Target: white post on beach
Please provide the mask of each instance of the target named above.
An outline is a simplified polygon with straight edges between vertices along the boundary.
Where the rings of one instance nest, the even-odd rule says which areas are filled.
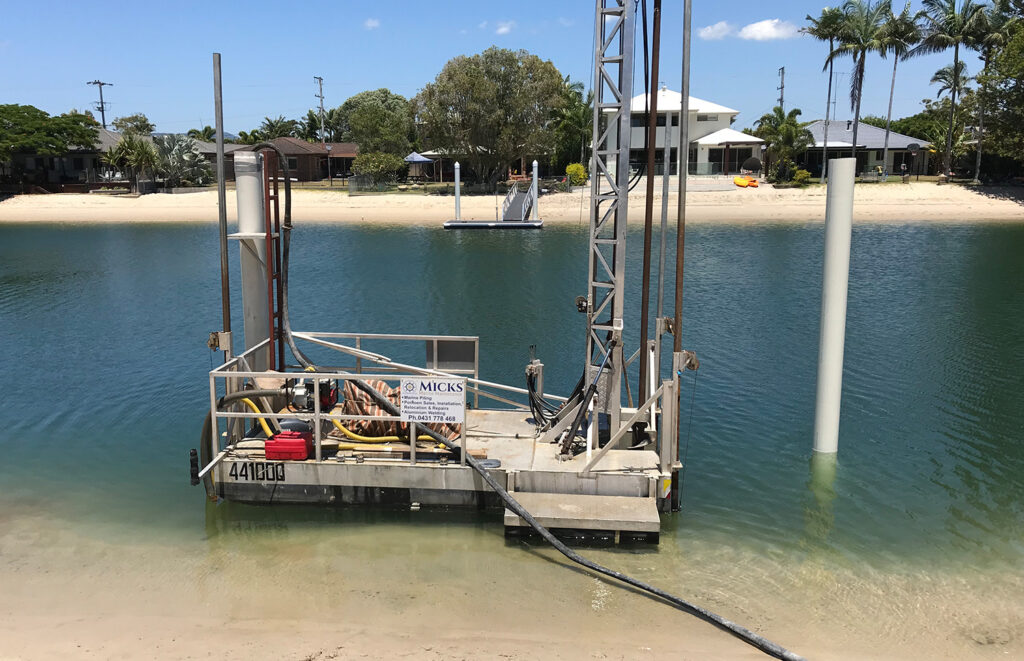
[[[532,209],[531,220],[536,222],[539,218],[538,213],[538,164],[537,160],[533,160],[532,165],[533,170],[532,173]]]
[[[454,165],[455,193],[455,220],[461,220],[460,209],[460,163],[456,161]]]
[[[837,454],[841,396],[852,225],[852,217],[856,160],[852,158],[831,159],[828,165],[829,177],[826,199],[825,236],[821,317],[813,448],[815,453]]]

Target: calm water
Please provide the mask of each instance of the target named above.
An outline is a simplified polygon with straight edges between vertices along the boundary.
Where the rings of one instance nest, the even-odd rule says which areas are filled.
[[[811,480],[810,462],[823,231],[822,227],[698,227],[688,233],[683,345],[698,352],[703,368],[685,378],[682,445],[688,458],[682,514],[670,519],[658,550],[616,556],[608,562],[649,568],[654,578],[723,574],[778,580],[788,592],[802,590],[796,567],[813,558],[830,572],[846,572],[866,590],[880,574],[992,572],[1011,582],[1008,602],[1019,596],[1024,540],[1024,226],[857,226],[854,232],[839,459],[834,482]],[[205,346],[207,334],[220,326],[217,242],[212,225],[111,227],[7,226],[0,228],[0,350],[5,398],[0,413],[0,509],[30,509],[112,540],[141,538],[166,544],[251,548],[245,531],[255,522],[278,531],[259,548],[268,553],[294,540],[376,531],[400,546],[443,529],[449,542],[439,550],[506,557],[498,516],[409,517],[408,513],[329,511],[304,508],[205,507],[202,490],[188,485],[187,451],[195,445],[207,398],[205,374],[215,357]],[[452,232],[417,227],[308,226],[295,231],[292,277],[293,326],[305,330],[475,334],[481,336],[482,377],[520,385],[530,343],[538,345],[550,390],[568,390],[582,367],[583,320],[572,301],[585,290],[586,230],[554,226],[537,233]],[[639,234],[632,233],[631,302],[638,308]],[[1007,624],[1011,640],[1024,630],[1018,618]]]

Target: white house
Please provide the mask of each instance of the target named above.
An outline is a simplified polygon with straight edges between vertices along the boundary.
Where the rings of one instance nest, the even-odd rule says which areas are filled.
[[[690,95],[688,104],[689,150],[689,169],[691,174],[717,174],[738,172],[743,162],[752,155],[761,158],[762,139],[732,129],[731,125],[739,111]],[[671,171],[675,174],[680,136],[679,123],[682,95],[663,86],[657,95],[657,133],[654,146],[656,161],[655,175],[663,173],[665,130],[669,128]],[[644,150],[646,132],[645,116],[648,94],[644,93],[633,97],[631,103],[630,163],[632,169],[639,169],[647,165]],[[613,126],[612,132],[613,140],[615,135]]]

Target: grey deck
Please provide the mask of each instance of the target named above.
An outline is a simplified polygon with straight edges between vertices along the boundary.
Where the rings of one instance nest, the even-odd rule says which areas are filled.
[[[508,207],[503,215],[503,221],[510,221],[521,222],[526,221],[528,215],[531,210],[526,203],[530,196],[527,193],[520,191],[515,194]]]
[[[660,532],[660,520],[655,499],[611,496],[576,495],[537,493],[513,493],[516,499],[539,523],[547,528],[613,531],[648,532]],[[505,508],[504,525],[512,527],[524,527],[529,525],[511,510]]]
[[[582,473],[589,460],[585,453],[566,461],[558,460],[558,445],[538,440],[527,411],[474,409],[467,411],[466,446],[502,463],[490,471],[495,479],[549,526],[580,529],[646,532],[657,532],[657,483],[667,477],[659,471],[657,454],[649,450],[610,450],[589,476]],[[407,501],[441,505],[470,505],[491,490],[476,472],[452,459],[445,463],[420,457],[418,462],[371,453],[358,457],[337,452],[337,442],[323,441],[323,461],[282,461],[277,478],[261,479],[272,474],[261,467],[254,480],[252,464],[267,465],[261,441],[247,441],[231,451],[215,471],[220,494],[227,499],[245,502],[364,503],[380,502],[382,491],[399,492]],[[247,476],[242,475],[241,464],[248,464]]]

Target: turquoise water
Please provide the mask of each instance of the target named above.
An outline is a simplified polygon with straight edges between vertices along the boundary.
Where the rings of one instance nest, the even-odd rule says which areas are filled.
[[[703,367],[685,379],[682,448],[687,457],[682,513],[669,519],[659,549],[611,555],[609,562],[638,563],[670,581],[700,575],[743,574],[740,564],[798,591],[795,566],[811,557],[831,572],[848,572],[861,589],[880,589],[877,575],[932,573],[938,578],[981,572],[1008,589],[1002,598],[1024,602],[1020,589],[1024,550],[1024,226],[858,226],[854,229],[839,458],[834,481],[812,481],[810,469],[823,233],[822,226],[698,227],[688,232],[683,344],[698,353]],[[379,530],[399,546],[443,529],[450,545],[442,550],[506,557],[498,515],[411,516],[405,512],[206,506],[201,489],[188,486],[187,450],[195,445],[207,401],[207,373],[216,357],[205,347],[207,334],[221,326],[216,228],[208,225],[118,225],[103,226],[5,226],[0,229],[0,362],[3,366],[4,405],[0,411],[0,508],[71,522],[107,539],[247,549],[253,527],[275,531],[258,545],[266,554],[297,539]],[[519,385],[530,344],[537,344],[549,390],[569,390],[582,367],[583,320],[572,300],[585,291],[586,229],[554,226],[539,232],[445,232],[435,228],[313,225],[295,230],[292,275],[293,325],[295,329],[480,335],[482,377]],[[638,309],[640,235],[631,232],[630,302]],[[989,582],[958,588],[983,602]],[[1024,628],[1016,614],[1006,626],[1012,641]]]

